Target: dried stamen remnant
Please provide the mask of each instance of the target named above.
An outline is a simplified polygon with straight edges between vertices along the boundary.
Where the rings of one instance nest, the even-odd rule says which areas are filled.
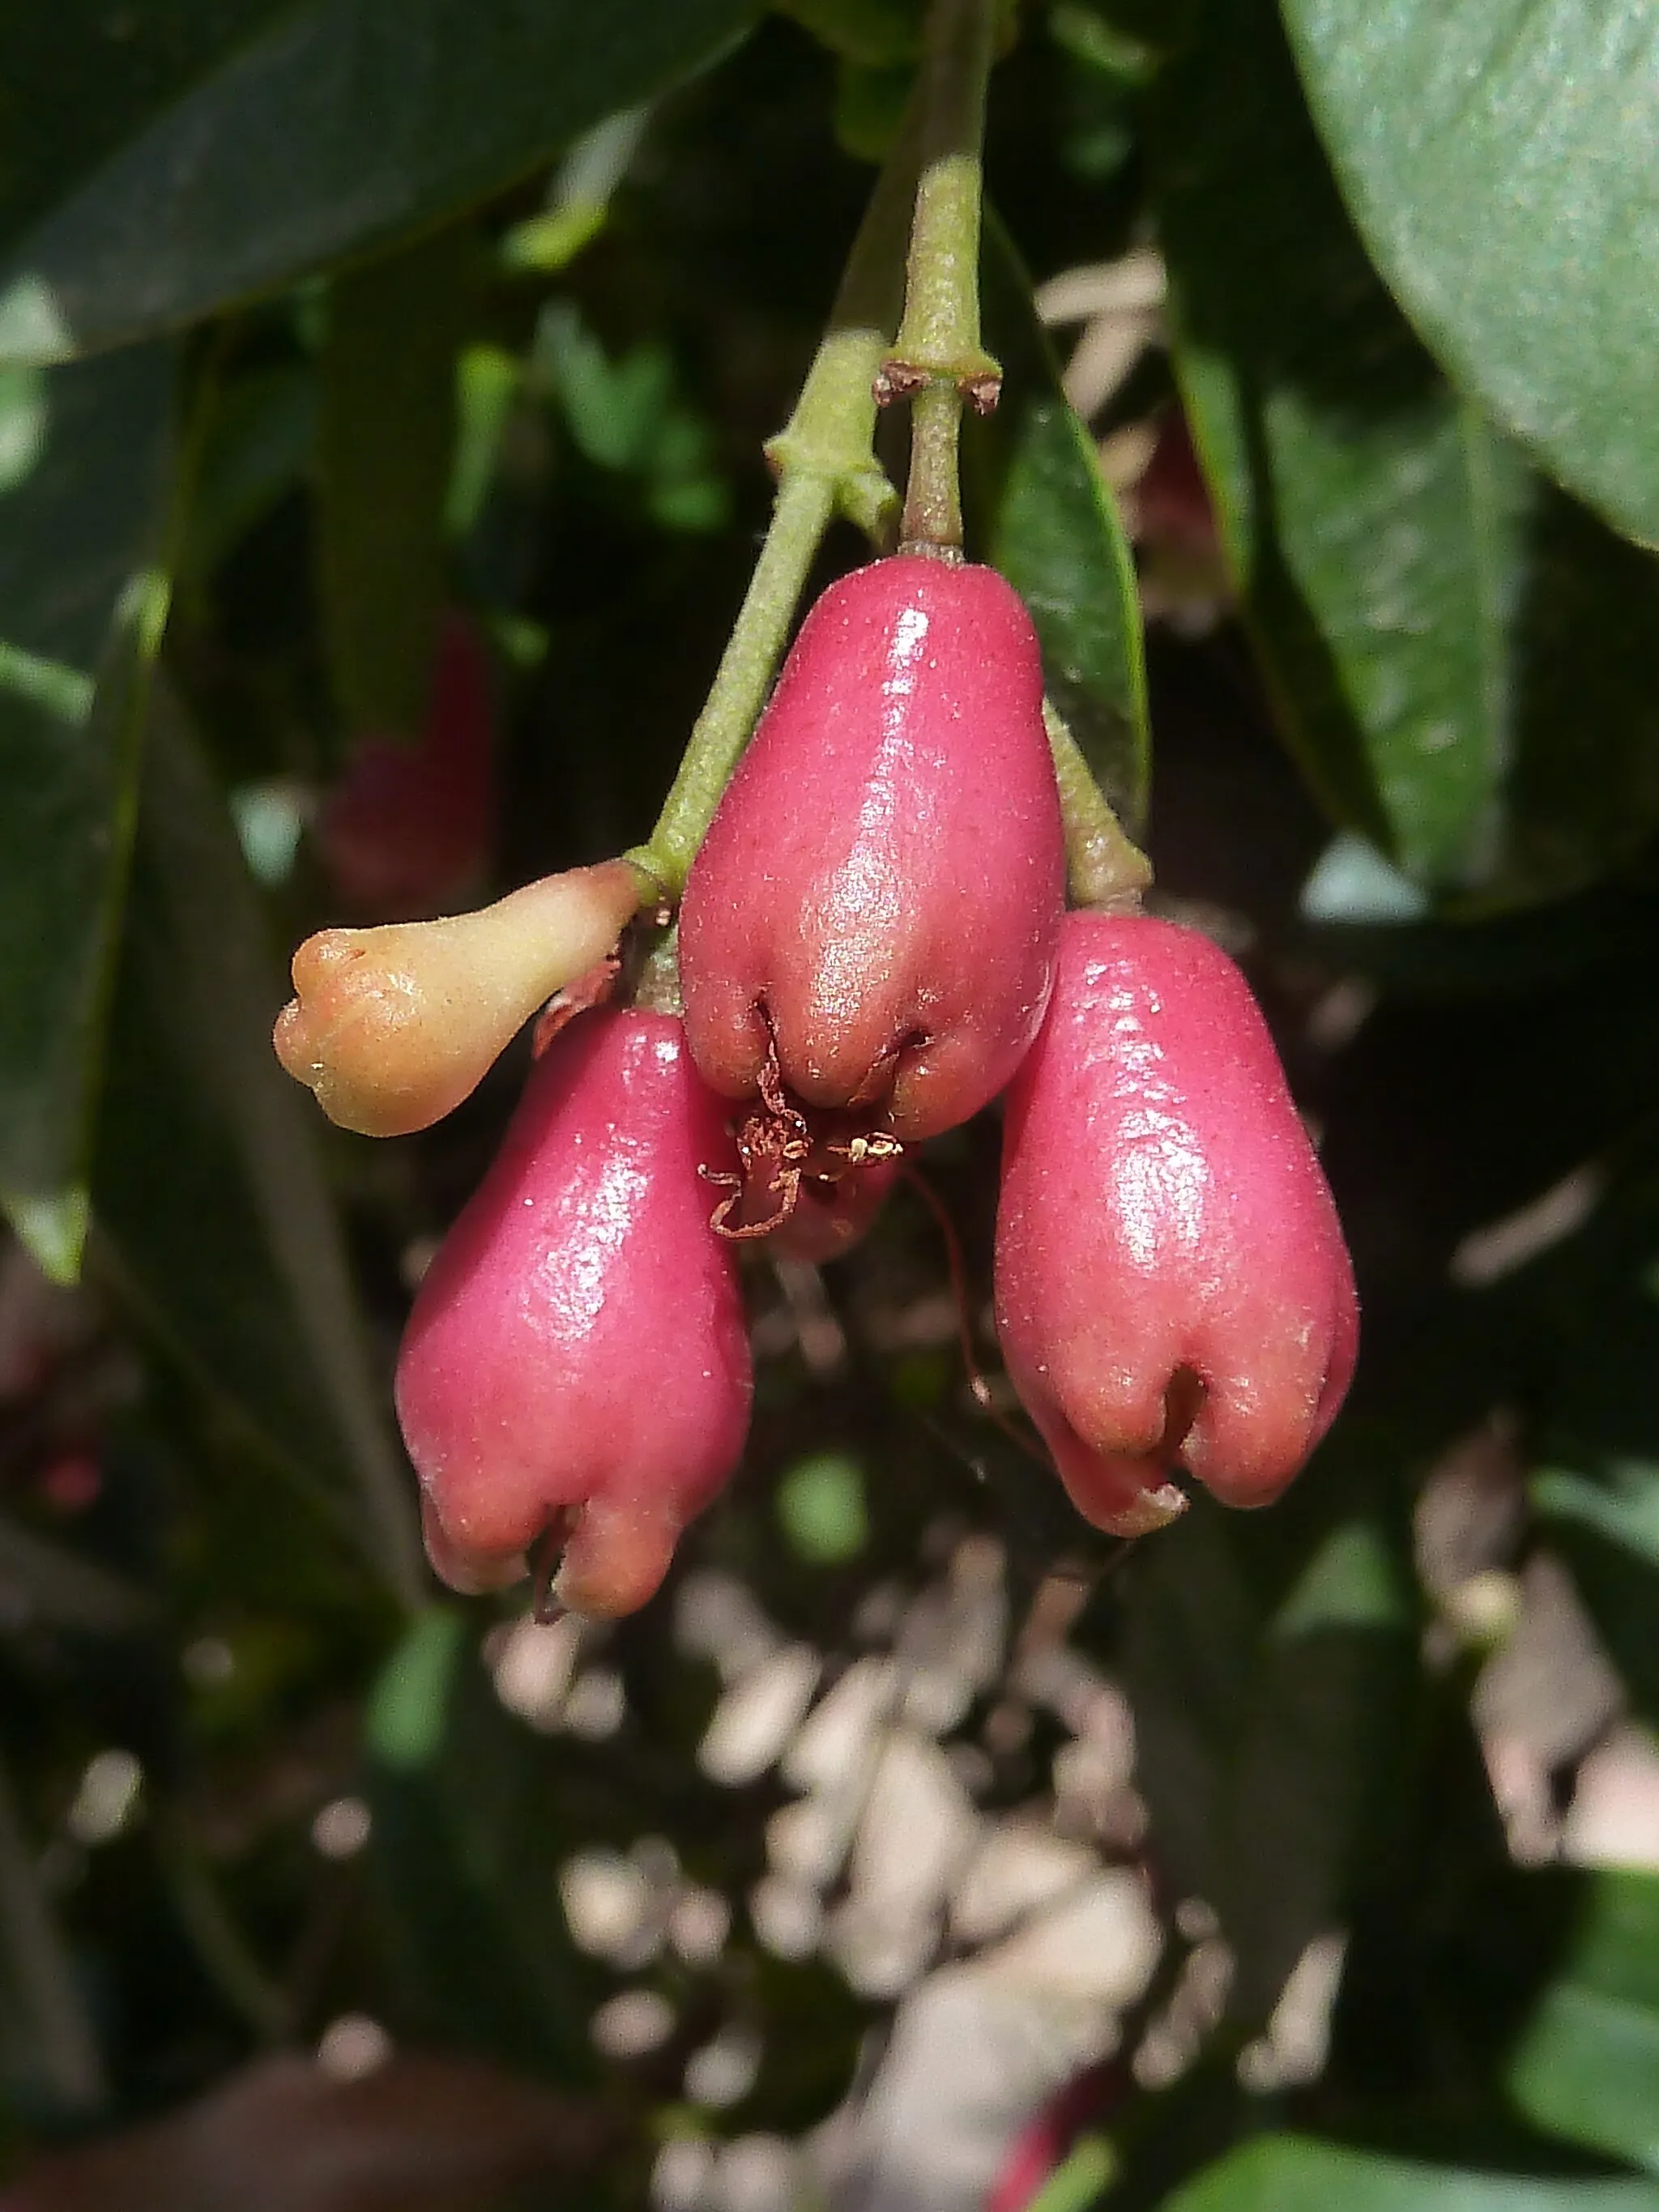
[[[623,964],[619,955],[613,953],[604,958],[554,994],[537,1018],[532,1031],[532,1057],[538,1060],[561,1031],[578,1015],[610,1000]]]
[[[555,1507],[544,1530],[528,1551],[532,1590],[532,1615],[539,1625],[550,1626],[562,1618],[568,1608],[554,1595],[554,1584],[564,1559],[566,1549],[580,1523],[583,1508],[579,1505],[567,1504]]]
[[[810,1113],[792,1097],[782,1079],[775,1042],[769,1046],[759,1078],[760,1101],[732,1127],[740,1166],[737,1174],[702,1166],[704,1179],[731,1192],[715,1208],[709,1225],[730,1241],[747,1241],[773,1234],[792,1220],[804,1193],[824,1201],[845,1177],[900,1158],[903,1147],[890,1132],[860,1127],[854,1117],[841,1112]]]

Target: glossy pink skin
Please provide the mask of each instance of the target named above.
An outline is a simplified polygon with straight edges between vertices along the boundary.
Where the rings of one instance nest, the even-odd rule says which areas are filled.
[[[1167,1476],[1181,1465],[1232,1505],[1263,1504],[1290,1481],[1332,1421],[1352,1378],[1358,1317],[1351,1264],[1328,1184],[1289,1095],[1278,1055],[1249,986],[1227,955],[1197,933],[1147,917],[1076,913],[1064,924],[1058,980],[1043,1035],[1009,1091],[995,1261],[996,1322],[1009,1373],[1081,1513],[1102,1528],[1133,1535],[1166,1521],[1182,1503]],[[1166,1438],[1166,1392],[1182,1369],[1202,1386],[1201,1401],[1185,1438]]]
[[[785,1082],[806,1107],[864,1109],[903,1139],[919,1139],[962,1122],[1003,1087],[1035,1037],[1048,995],[1065,883],[1064,835],[1042,708],[1042,678],[1036,640],[1023,604],[994,571],[903,555],[870,565],[831,586],[811,610],[690,871],[682,908],[680,954],[688,1030],[702,1073],[729,1097],[754,1095],[772,1032]]]
[[[584,1014],[556,1037],[535,1068],[500,1152],[430,1266],[415,1303],[398,1361],[396,1402],[406,1443],[422,1480],[433,1565],[454,1586],[478,1589],[514,1580],[556,1507],[582,1507],[555,1594],[577,1611],[629,1612],[656,1589],[681,1528],[726,1480],[742,1451],[751,1394],[750,1357],[735,1254],[710,1231],[711,1192],[698,1167],[731,1156],[723,1108],[696,1076],[679,1022],[664,1014],[607,1009]]]

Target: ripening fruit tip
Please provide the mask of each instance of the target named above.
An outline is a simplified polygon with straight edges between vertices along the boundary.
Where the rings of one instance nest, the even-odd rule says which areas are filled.
[[[432,1261],[414,1304],[398,1362],[395,1395],[404,1438],[422,1485],[428,1552],[441,1578],[465,1590],[498,1587],[523,1575],[539,1539],[550,1533],[565,1548],[553,1595],[575,1611],[610,1616],[641,1606],[660,1583],[681,1528],[728,1477],[742,1451],[750,1400],[750,1357],[735,1254],[708,1227],[709,1195],[699,1168],[732,1152],[722,1107],[697,1077],[678,1020],[663,1013],[605,1008],[584,1014],[559,1034],[538,1063],[498,1156]]]
[[[1328,1427],[1347,1389],[1357,1349],[1358,1311],[1351,1264],[1328,1187],[1290,1097],[1275,1048],[1249,988],[1231,958],[1196,932],[1141,915],[1073,913],[1062,929],[1059,972],[1043,1033],[1008,1091],[995,1260],[995,1318],[1008,1372],[1079,1509],[1096,1526],[1137,1535],[1173,1517],[1185,1500],[1170,1476],[1184,1468],[1231,1505],[1267,1503],[1289,1482]]]
[[[291,965],[297,995],[277,1017],[272,1043],[286,1072],[313,1091],[325,1112],[340,1126],[374,1136],[404,1135],[428,1127],[465,1099],[523,1024],[549,997],[606,958],[640,902],[643,881],[627,862],[615,860],[541,879],[477,912],[433,921],[323,930],[300,945]]]
[[[1065,885],[1064,839],[1054,769],[1042,714],[1042,678],[1036,638],[1021,600],[994,570],[908,555],[875,562],[831,586],[811,609],[689,873],[681,915],[680,956],[688,1031],[703,1075],[729,1098],[754,1097],[774,1044],[782,1083],[809,1109],[850,1109],[907,1141],[962,1122],[1004,1086],[1036,1036],[1048,998]]]

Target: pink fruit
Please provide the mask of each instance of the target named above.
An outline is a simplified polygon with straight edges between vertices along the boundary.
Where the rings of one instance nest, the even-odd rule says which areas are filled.
[[[1152,453],[1132,494],[1138,536],[1146,542],[1195,556],[1216,557],[1218,538],[1212,503],[1194,451],[1185,416],[1177,407],[1165,415],[1159,425]]]
[[[900,1159],[888,1159],[848,1172],[833,1182],[805,1176],[802,1180],[797,1200],[786,1218],[765,1237],[766,1248],[778,1259],[817,1266],[842,1255],[861,1239],[872,1224],[903,1167]]]
[[[439,643],[426,723],[412,744],[373,732],[362,738],[343,777],[325,799],[317,820],[316,840],[333,884],[349,911],[370,920],[402,920],[441,912],[469,895],[487,872],[493,834],[496,793],[492,747],[493,700],[489,663],[472,627],[453,613],[445,622]]]
[[[875,562],[835,584],[812,608],[688,876],[679,945],[689,1036],[705,1078],[733,1099],[756,1096],[773,1052],[784,1085],[808,1111],[849,1111],[908,1141],[963,1121],[1003,1087],[1035,1037],[1048,994],[1066,877],[1062,827],[1042,705],[1042,678],[1036,635],[1018,597],[993,570],[903,555]]]
[[[1097,1526],[1128,1535],[1167,1522],[1185,1503],[1169,1475],[1184,1467],[1230,1504],[1265,1504],[1291,1480],[1329,1425],[1347,1389],[1356,1354],[1358,1316],[1352,1268],[1329,1190],[1288,1092],[1278,1056],[1254,998],[1235,963],[1202,935],[1149,917],[1073,913],[1062,930],[1059,974],[1043,1034],[1009,1091],[995,1264],[997,1324],[1011,1379],[1052,1452],[1074,1504]]]
[[[339,1125],[374,1136],[407,1134],[430,1126],[468,1097],[519,1029],[556,992],[569,992],[611,955],[639,902],[642,883],[626,861],[614,860],[540,879],[477,911],[431,921],[320,931],[300,946],[291,963],[296,996],[278,1013],[273,1046],[286,1072],[313,1091],[324,1110]]]
[[[708,1228],[709,1197],[699,1165],[731,1154],[721,1109],[696,1074],[678,1020],[654,1012],[601,1010],[583,1015],[556,1036],[535,1068],[500,1153],[431,1264],[415,1303],[399,1358],[396,1400],[405,1440],[423,1486],[429,1553],[439,1575],[459,1589],[495,1588],[522,1575],[540,1538],[566,1545],[555,1595],[577,1611],[614,1615],[643,1604],[660,1583],[681,1528],[728,1477],[742,1450],[751,1392],[749,1353],[734,1254]]]

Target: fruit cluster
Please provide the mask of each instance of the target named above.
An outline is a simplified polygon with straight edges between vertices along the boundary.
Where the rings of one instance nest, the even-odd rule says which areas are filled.
[[[1066,910],[1065,839],[1033,627],[1018,596],[993,570],[911,553],[877,561],[830,588],[812,609],[689,872],[677,933],[656,954],[645,989],[606,999],[617,933],[653,889],[624,861],[532,886],[478,916],[396,931],[327,932],[295,958],[301,999],[278,1024],[279,1050],[338,1119],[376,1131],[418,1127],[458,1101],[536,1004],[560,987],[525,1096],[498,1158],[434,1260],[418,1292],[398,1369],[398,1410],[423,1488],[428,1551],[441,1576],[465,1590],[494,1587],[544,1565],[560,1601],[596,1613],[629,1611],[655,1590],[680,1529],[729,1474],[742,1449],[751,1389],[736,1248],[749,1238],[814,1259],[842,1251],[870,1221],[913,1146],[1007,1095],[995,1266],[995,1320],[1011,1378],[1081,1513],[1102,1529],[1139,1535],[1181,1510],[1180,1468],[1232,1504],[1262,1504],[1290,1480],[1332,1420],[1354,1364],[1353,1279],[1332,1201],[1254,1000],[1235,966],[1204,937],[1133,911]]]

